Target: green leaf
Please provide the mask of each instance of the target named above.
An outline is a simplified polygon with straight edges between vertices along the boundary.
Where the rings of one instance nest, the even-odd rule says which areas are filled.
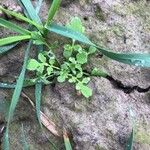
[[[105,78],[109,75],[107,73],[95,67],[92,71],[91,74],[93,76],[104,77]]]
[[[30,49],[31,49],[32,42],[30,41],[26,50],[25,53],[24,61],[23,65],[22,70],[17,81],[17,82],[12,98],[9,110],[8,117],[7,126],[7,130],[9,129],[9,125],[12,117],[14,113],[17,103],[18,103],[21,92],[23,85],[26,71],[27,63]]]
[[[94,44],[84,35],[80,33],[66,27],[58,25],[54,23],[53,22],[50,26],[46,26],[46,30],[47,28],[50,32],[54,32],[58,34],[72,39],[77,40],[83,43],[95,46],[95,44]]]
[[[97,49],[95,48],[97,47],[90,46],[88,53],[91,54],[95,53]]]
[[[49,64],[53,65],[55,63],[55,59],[49,59]]]
[[[146,54],[134,53],[136,54],[131,53],[127,54],[123,53],[115,53],[107,49],[100,46],[97,46],[93,43],[84,35],[71,29],[66,28],[66,27],[55,24],[51,24],[51,26],[46,27],[49,31],[54,32],[60,35],[77,40],[81,42],[89,45],[92,46],[96,47],[98,51],[99,51],[106,56],[117,61],[127,64],[134,65],[141,67],[150,67],[150,54]]]
[[[127,142],[126,150],[132,150],[133,149],[133,145],[134,135],[134,131],[133,128],[129,138]]]
[[[70,50],[64,49],[63,54],[63,55],[66,59],[70,59],[68,58],[71,57],[72,53],[72,50]]]
[[[79,72],[81,73],[78,73],[76,77],[79,78],[81,78],[83,76],[83,72]]]
[[[61,75],[57,77],[57,81],[61,83],[64,82],[65,82],[66,77],[63,75]]]
[[[80,82],[76,84],[76,90],[78,90],[82,93],[84,97],[89,98],[91,95],[92,97],[92,89],[87,86],[86,86],[81,82]]]
[[[0,19],[0,26],[2,26],[14,31],[24,35],[29,35],[31,32],[23,28],[18,26],[15,24],[5,20],[1,18]]]
[[[47,69],[47,74],[50,75],[52,73],[53,69],[50,65]]]
[[[7,14],[19,19],[20,20],[25,21],[25,22],[30,24],[36,27],[38,30],[43,31],[43,26],[42,26],[31,20],[23,16],[22,14],[14,12],[15,11],[10,11],[0,6],[0,10]]]
[[[43,0],[38,0],[37,4],[36,5],[36,14],[38,15],[39,12],[42,5]]]
[[[49,26],[51,24],[52,20],[55,15],[57,11],[60,6],[61,0],[53,0],[53,1],[48,13],[48,17],[46,22],[46,26]]]
[[[9,147],[9,141],[8,128],[6,128],[6,130],[4,134],[3,144],[2,145],[2,149],[7,150],[11,149]]]
[[[77,82],[76,81],[76,79],[77,78],[73,77],[69,79],[68,82],[73,83]]]
[[[30,39],[32,37],[29,35],[23,35],[21,36],[14,36],[1,39],[0,40],[0,46],[2,46],[13,43],[19,41]]]
[[[37,45],[40,45],[45,44],[45,40],[42,36],[40,32],[37,32],[35,31],[31,33],[31,38],[33,39],[33,43]]]
[[[76,17],[75,17],[71,19],[70,24],[69,22],[66,26],[71,29],[81,33],[84,33],[85,31],[85,27],[83,26],[81,21],[80,18]]]
[[[36,69],[40,74],[43,74],[44,69],[44,65],[43,64],[39,64],[41,65]]]
[[[74,50],[79,52],[80,54],[82,51],[82,47],[79,45],[75,45],[74,48]]]
[[[87,98],[90,98],[88,97],[92,96],[92,89],[84,85],[83,84],[80,90],[83,95]]]
[[[0,46],[0,55],[7,52],[12,49],[20,43],[18,42],[16,43],[15,43],[3,46]]]
[[[70,56],[69,61],[72,62],[74,64],[76,64],[76,62],[75,58],[71,57]]]
[[[23,148],[23,150],[29,150],[29,145],[27,144],[24,130],[23,123],[22,125],[21,132],[21,136]]]
[[[83,77],[82,83],[83,83],[87,84],[90,80],[90,78],[88,77],[84,78]]]
[[[41,53],[39,53],[38,58],[41,62],[45,63],[46,61],[46,57]]]
[[[100,51],[105,55],[110,58],[115,60],[126,64],[133,65],[140,67],[150,67],[150,54],[146,54],[134,53],[136,54],[130,53],[126,53],[128,54],[122,53],[116,53],[112,52],[109,50],[99,47],[97,47],[99,51]]]
[[[64,128],[63,135],[65,145],[65,149],[68,150],[72,150],[72,148],[69,138],[65,129]]]
[[[30,70],[34,71],[35,70],[40,66],[40,63],[34,59],[30,59],[28,62],[27,69]]]
[[[82,64],[87,63],[87,58],[88,54],[87,53],[83,51],[83,52],[77,54],[76,57],[78,63]]]
[[[41,100],[42,88],[42,84],[40,83],[36,83],[35,88],[35,92],[36,106],[36,112],[38,120],[41,126],[42,126],[40,116],[41,112],[40,114]]]
[[[39,24],[42,24],[41,20],[37,14],[30,0],[21,0],[22,3],[26,9],[26,10],[28,13],[28,14],[33,21]]]

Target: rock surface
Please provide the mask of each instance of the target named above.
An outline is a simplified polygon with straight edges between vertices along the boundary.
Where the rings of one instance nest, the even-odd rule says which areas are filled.
[[[77,96],[73,86],[67,83],[60,84],[56,84],[55,87],[51,86],[46,86],[43,90],[43,95],[42,108],[43,112],[57,124],[60,129],[64,127],[70,131],[73,137],[74,145],[73,149],[80,150],[124,150],[128,139],[132,129],[132,117],[130,113],[130,109],[134,114],[136,128],[134,146],[134,150],[150,150],[150,92],[142,93],[135,91],[129,94],[124,93],[123,91],[114,87],[107,79],[99,78],[93,78],[89,85],[93,90],[93,95],[89,101],[80,96]],[[82,20],[86,28],[87,35],[96,43],[112,49],[117,52],[150,52],[150,2],[145,0],[133,1],[135,0],[87,0],[65,1],[54,19],[59,23],[64,24],[73,16],[79,16]],[[20,134],[21,123],[23,123],[26,136],[31,149],[42,150],[40,149],[47,150],[52,147],[39,130],[38,124],[35,118],[35,115],[30,105],[21,98],[15,115],[13,124],[11,126],[10,136],[12,149],[21,149]],[[123,84],[132,86],[137,85],[144,88],[148,87],[150,84],[150,69],[130,66],[113,61],[105,57],[99,58],[98,55],[94,55],[89,64],[90,68],[94,66],[105,70],[116,79],[121,80]],[[23,59],[23,46],[21,46],[3,56],[0,56],[0,81],[13,81],[20,71]],[[12,91],[0,90],[0,101],[9,100],[11,99]],[[58,145],[60,150],[64,149],[62,141],[47,133],[50,139],[51,139]],[[48,1],[46,0],[41,9],[41,14],[42,18],[46,18],[47,12],[47,5]],[[23,90],[34,100],[34,90],[33,88]],[[11,34],[6,30],[1,30],[0,33],[3,37]],[[2,3],[8,3],[13,4],[15,3],[9,0],[5,1],[2,0]],[[0,119],[4,121],[4,117],[0,114]],[[34,52],[30,55],[34,56]]]

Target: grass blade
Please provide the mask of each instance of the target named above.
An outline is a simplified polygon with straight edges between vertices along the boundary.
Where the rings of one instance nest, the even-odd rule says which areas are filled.
[[[18,42],[16,43],[4,46],[0,46],[0,55],[7,52],[12,49],[20,43]]]
[[[35,92],[36,106],[36,111],[37,117],[41,127],[42,127],[40,115],[41,100],[42,95],[41,97],[42,93],[42,82],[37,82],[35,86]],[[37,47],[38,50],[37,57],[39,53],[43,51],[43,45],[40,45],[38,46]]]
[[[50,25],[53,18],[57,11],[60,6],[61,0],[53,0],[53,1],[48,13],[48,18],[47,19],[46,26],[49,26]]]
[[[37,0],[36,8],[36,12],[37,16],[40,11],[40,9],[42,5],[43,0]]]
[[[142,54],[138,53],[132,54],[132,53],[127,54],[121,53],[115,53],[109,50],[99,46],[97,46],[93,43],[84,35],[71,29],[69,29],[66,27],[55,24],[51,24],[51,26],[47,26],[46,29],[50,30],[48,31],[54,32],[61,35],[81,42],[92,46],[95,46],[98,50],[99,51],[106,56],[112,59],[126,64],[139,66],[142,67],[150,67],[150,54]]]
[[[11,116],[12,117],[16,107],[17,103],[18,103],[21,92],[23,86],[25,75],[27,63],[30,49],[31,49],[32,42],[30,41],[27,48],[25,52],[24,63],[22,69],[22,70],[17,81],[17,82],[12,98],[9,110],[8,116],[7,129],[9,126],[9,124],[11,120]]]
[[[22,137],[21,135],[22,140],[23,150],[29,150],[29,145],[27,144],[25,135],[24,130],[23,123],[22,126],[21,130],[22,134]]]
[[[0,19],[0,26],[2,26],[14,31],[24,35],[29,35],[31,32],[23,28],[16,25],[15,24],[5,20],[1,18]]]
[[[8,132],[8,128],[6,128],[6,131],[5,131],[3,140],[2,149],[7,150],[9,150],[9,139]]]
[[[14,12],[15,11],[10,11],[0,6],[0,10],[7,14],[12,16],[18,18],[18,19],[30,24],[36,27],[38,30],[43,31],[43,27],[35,22],[23,16],[22,14]]]
[[[132,150],[133,149],[133,145],[134,135],[134,131],[133,128],[129,138],[127,142],[126,150]]]
[[[14,36],[1,39],[0,40],[0,46],[2,46],[13,43],[19,41],[30,39],[32,37],[29,35],[23,35],[21,36]]]
[[[40,114],[41,100],[42,88],[42,84],[40,83],[36,83],[35,88],[35,92],[36,106],[36,112],[38,120],[41,126],[42,126],[41,121]]]
[[[24,6],[30,18],[34,21],[39,24],[42,24],[41,20],[37,14],[30,0],[20,0]]]
[[[25,75],[27,62],[29,53],[29,51],[31,47],[32,42],[30,41],[25,53],[24,62],[21,73],[17,82],[17,84],[15,88],[15,90],[13,94],[12,100],[9,108],[8,117],[6,131],[4,137],[4,148],[5,150],[9,150],[9,135],[8,137],[9,129],[9,125],[11,120],[11,116],[12,117],[17,104],[21,93],[22,88]]]
[[[64,141],[66,150],[72,150],[72,148],[69,138],[65,129],[64,128],[63,135]]]
[[[46,26],[46,30],[47,29],[51,32],[53,32],[69,38],[80,41],[81,42],[86,44],[95,46],[86,36],[80,33],[68,28],[67,27],[58,25],[54,23],[53,22],[50,26]]]
[[[130,53],[115,53],[109,50],[99,47],[97,47],[99,51],[103,53],[106,56],[112,59],[126,64],[133,65],[141,67],[150,67],[150,54],[134,53],[136,54]]]

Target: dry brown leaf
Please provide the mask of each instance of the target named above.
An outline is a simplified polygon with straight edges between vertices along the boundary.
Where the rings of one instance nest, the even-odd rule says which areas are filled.
[[[56,136],[60,136],[59,132],[57,131],[55,123],[48,118],[41,110],[40,113],[41,122],[50,132]],[[34,112],[35,110],[35,106],[30,97],[28,96],[23,92],[21,94],[22,98],[23,97],[30,102],[30,103],[33,107]]]

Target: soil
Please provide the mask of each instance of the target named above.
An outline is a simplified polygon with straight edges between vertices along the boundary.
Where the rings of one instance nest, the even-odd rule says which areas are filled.
[[[53,121],[54,121],[60,130],[64,127],[70,132],[73,148],[75,150],[124,150],[128,139],[132,130],[132,120],[131,111],[133,112],[135,120],[135,129],[134,150],[150,150],[150,91],[140,93],[136,90],[134,90],[130,93],[126,93],[123,89],[117,87],[111,82],[108,79],[93,77],[89,85],[93,90],[93,96],[88,100],[77,94],[72,84],[67,83],[52,85],[48,85],[43,88],[43,92],[41,110]],[[116,52],[133,52],[150,53],[150,1],[146,0],[83,0],[67,1],[63,0],[62,5],[54,20],[63,25],[69,21],[74,16],[80,17],[86,29],[86,33],[90,38],[91,40],[99,45],[102,45]],[[14,150],[22,149],[21,127],[23,123],[26,138],[31,150],[48,150],[54,149],[49,140],[56,144],[59,150],[65,150],[63,140],[52,135],[49,131],[45,130],[48,140],[45,136],[40,130],[38,122],[30,104],[21,97],[14,116],[10,131],[10,137],[11,149]],[[89,62],[89,68],[94,67],[100,68],[106,71],[115,79],[119,80],[126,86],[138,86],[142,88],[146,88],[150,86],[150,68],[140,68],[136,66],[131,66],[116,62],[100,54],[101,55],[94,55]],[[15,77],[19,74],[22,65],[25,46],[25,42],[5,55],[0,56],[0,81],[7,81],[11,82],[15,81]],[[0,104],[4,109],[0,109],[0,127],[5,124],[5,119],[4,114],[7,109],[12,96],[13,90],[4,90],[0,89]],[[49,0],[45,0],[43,3],[40,16],[45,20],[47,13]],[[23,89],[26,94],[34,100],[34,87]],[[8,31],[8,30],[0,28],[0,33],[1,37],[4,37],[14,33]],[[11,0],[1,0],[1,3],[13,5],[16,3]],[[49,35],[52,39],[52,41],[56,41],[61,36]],[[34,47],[31,57],[34,57],[36,49]],[[69,41],[61,37],[61,42],[69,42]],[[24,25],[23,23],[17,22],[19,24]]]

